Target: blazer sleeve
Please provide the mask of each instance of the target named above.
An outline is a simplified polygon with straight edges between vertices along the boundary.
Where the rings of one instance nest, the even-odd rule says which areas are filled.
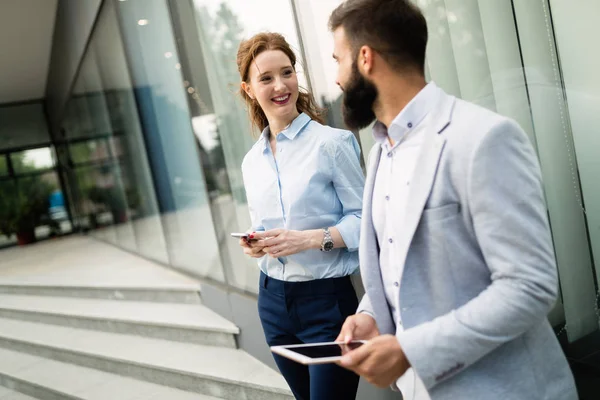
[[[365,313],[369,315],[374,318],[374,313],[369,299],[368,294],[365,293],[362,298],[357,309],[356,314],[361,313]]]
[[[397,338],[409,361],[427,387],[430,388],[468,367],[496,348],[516,338],[544,319],[556,300],[558,285],[553,247],[543,192],[541,174],[536,155],[528,138],[516,123],[504,119],[486,133],[470,153],[467,182],[467,207],[470,211],[475,235],[490,273],[491,283],[484,291],[456,310],[423,324],[398,333]]]

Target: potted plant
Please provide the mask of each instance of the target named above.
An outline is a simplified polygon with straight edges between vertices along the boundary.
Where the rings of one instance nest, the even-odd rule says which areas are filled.
[[[35,229],[43,220],[48,214],[48,207],[49,197],[53,190],[52,185],[42,179],[41,175],[20,178],[16,180],[5,180],[0,182],[0,232],[6,236],[10,236],[16,234],[19,245],[29,244],[35,241]]]

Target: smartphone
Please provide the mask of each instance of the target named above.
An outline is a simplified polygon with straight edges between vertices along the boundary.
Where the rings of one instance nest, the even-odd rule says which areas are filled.
[[[235,238],[245,239],[248,241],[254,241],[258,239],[250,239],[249,236],[251,234],[245,233],[231,233],[231,236]]]
[[[301,344],[277,346],[272,346],[270,351],[305,365],[324,364],[339,361],[344,354],[357,348],[366,343],[366,341],[359,340],[348,343],[338,342],[331,342],[308,344]]]

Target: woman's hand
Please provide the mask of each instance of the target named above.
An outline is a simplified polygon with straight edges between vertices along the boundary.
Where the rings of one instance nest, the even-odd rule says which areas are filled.
[[[263,246],[259,246],[257,240],[250,240],[242,237],[239,241],[240,246],[243,248],[243,253],[253,258],[261,258],[267,253],[263,251]]]
[[[263,252],[274,258],[292,255],[306,250],[320,247],[319,231],[302,231],[279,229],[272,229],[272,230],[261,232],[253,232],[254,239],[258,239],[256,245],[261,247]]]

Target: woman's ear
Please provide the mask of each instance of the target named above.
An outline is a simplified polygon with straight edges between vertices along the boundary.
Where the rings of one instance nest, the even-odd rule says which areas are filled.
[[[250,85],[245,82],[241,82],[241,87],[246,93],[250,99],[254,100],[254,96],[252,93],[252,91]]]

